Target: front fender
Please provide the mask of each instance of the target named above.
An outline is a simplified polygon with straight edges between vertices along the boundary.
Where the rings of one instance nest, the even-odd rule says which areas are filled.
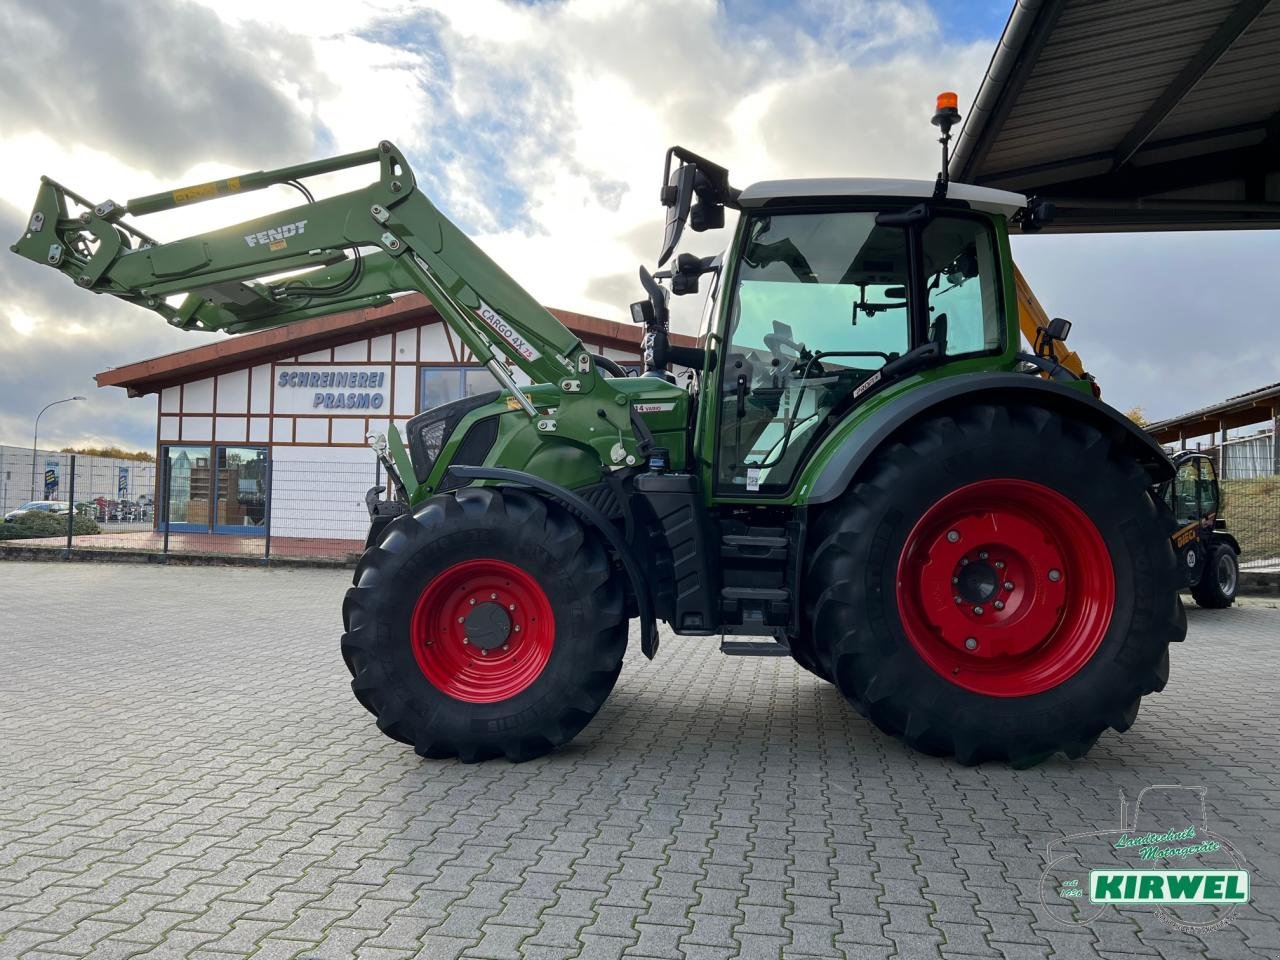
[[[951,376],[929,381],[903,392],[862,419],[854,419],[847,428],[838,430],[818,451],[819,459],[824,458],[807,495],[808,503],[827,503],[841,495],[871,455],[893,436],[914,421],[947,412],[962,403],[999,403],[1042,406],[1058,415],[1083,420],[1106,432],[1146,470],[1152,484],[1171,479],[1176,471],[1167,454],[1152,437],[1114,408],[1075,388],[1023,374],[1006,372],[986,372]]]

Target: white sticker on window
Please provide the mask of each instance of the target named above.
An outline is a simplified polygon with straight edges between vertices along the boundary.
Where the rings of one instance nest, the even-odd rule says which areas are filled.
[[[749,467],[747,471],[747,487],[748,491],[758,491],[760,487],[762,471],[760,467]]]

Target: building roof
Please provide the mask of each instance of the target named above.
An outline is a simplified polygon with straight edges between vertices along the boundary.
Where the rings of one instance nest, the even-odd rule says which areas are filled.
[[[1280,383],[1274,383],[1236,396],[1216,404],[1148,425],[1146,429],[1159,443],[1174,443],[1182,437],[1202,436],[1227,428],[1235,428],[1269,421],[1280,415]]]
[[[769,200],[799,197],[891,197],[932,198],[935,185],[933,181],[902,179],[852,178],[827,178],[823,179],[794,179],[767,181],[752,184],[741,191],[739,202],[745,207],[761,206]],[[948,187],[948,197],[968,202],[974,208],[1009,216],[1026,204],[1025,196],[1007,191],[953,182]]]
[[[1059,232],[1280,227],[1280,0],[1017,0],[956,143],[949,174],[956,180],[1035,194],[1057,202],[1058,218],[1048,229]]]
[[[308,353],[356,340],[441,321],[439,315],[424,296],[414,292],[382,306],[349,311],[228,338],[221,341],[119,367],[95,375],[98,387],[119,386],[135,397],[158,392],[165,387],[287,357]],[[642,328],[568,311],[553,309],[549,311],[572,331],[590,344],[639,353]],[[682,346],[696,346],[694,338],[679,334],[670,334],[673,342]]]

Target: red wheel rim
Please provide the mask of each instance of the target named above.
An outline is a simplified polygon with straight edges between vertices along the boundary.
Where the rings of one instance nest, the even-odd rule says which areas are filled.
[[[458,700],[474,703],[492,703],[508,699],[528,688],[542,673],[554,648],[554,620],[549,600],[535,579],[516,566],[496,559],[478,559],[455,563],[429,582],[417,602],[411,622],[411,641],[415,657],[424,676],[438,690]]]
[[[1097,527],[1075,503],[1044,485],[1022,480],[1000,479],[976,482],[957,489],[933,505],[912,529],[901,553],[897,574],[898,608],[907,639],[936,673],[972,692],[999,697],[1027,696],[1047,690],[1075,675],[1094,655],[1110,624],[1115,597],[1115,581],[1110,555]]]

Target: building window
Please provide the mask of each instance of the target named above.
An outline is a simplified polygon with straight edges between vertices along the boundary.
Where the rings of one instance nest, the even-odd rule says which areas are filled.
[[[487,368],[476,366],[434,366],[421,368],[419,408],[421,412],[451,401],[497,389],[499,385]]]
[[[167,518],[171,529],[181,532],[211,532],[238,534],[260,534],[264,531],[267,499],[267,449],[263,447],[174,445],[165,447],[162,456],[169,461],[169,487],[159,491],[160,505],[158,515],[162,523]],[[163,488],[164,476],[162,471],[159,480]]]

